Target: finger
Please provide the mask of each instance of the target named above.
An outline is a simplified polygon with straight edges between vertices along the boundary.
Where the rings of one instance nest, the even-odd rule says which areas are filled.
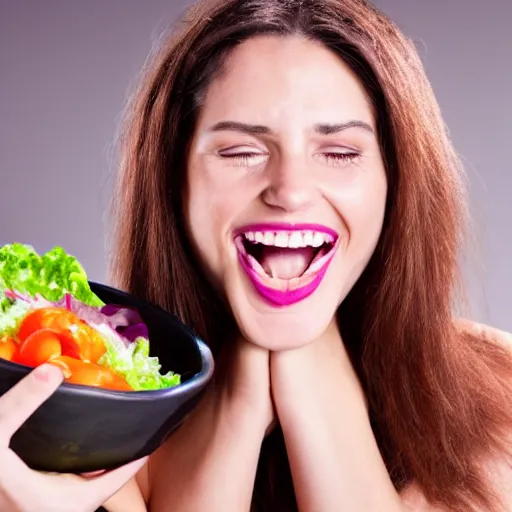
[[[102,494],[106,499],[116,492],[138,472],[148,461],[148,457],[144,457],[113,470],[109,471],[93,480],[88,484],[95,488],[99,494]]]
[[[61,383],[63,379],[63,375],[60,369],[54,365],[46,364],[38,367],[20,381],[6,393],[0,397],[0,445],[7,447],[12,436],[40,405],[52,395]]]

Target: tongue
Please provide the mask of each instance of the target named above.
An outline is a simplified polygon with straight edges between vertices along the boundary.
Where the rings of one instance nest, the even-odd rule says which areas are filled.
[[[309,266],[313,257],[313,248],[309,247],[292,249],[288,248],[282,248],[270,246],[264,246],[260,260],[260,264],[268,275],[282,279],[290,279],[301,276]]]

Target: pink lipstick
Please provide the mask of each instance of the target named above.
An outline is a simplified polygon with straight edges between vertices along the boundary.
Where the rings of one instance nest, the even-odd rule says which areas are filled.
[[[339,237],[335,231],[325,226],[314,224],[287,224],[267,223],[247,225],[235,231],[235,241],[241,266],[257,293],[268,303],[277,307],[289,306],[307,298],[317,289],[326,273],[336,251]]]

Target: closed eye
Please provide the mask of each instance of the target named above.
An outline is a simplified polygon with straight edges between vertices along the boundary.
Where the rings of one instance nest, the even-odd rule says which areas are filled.
[[[355,152],[325,152],[320,154],[320,157],[327,163],[331,165],[340,165],[346,163],[355,161],[356,159],[360,157],[360,154]]]
[[[254,165],[258,165],[264,162],[268,155],[264,153],[250,152],[239,152],[235,153],[219,153],[219,156],[224,159],[229,160],[232,165],[236,167],[246,167]]]
[[[248,152],[238,152],[236,153],[218,153],[221,158],[229,160],[232,165],[236,167],[245,167],[262,164],[268,156],[266,153]],[[319,155],[327,164],[334,165],[339,165],[354,161],[355,160],[360,157],[360,154],[355,152],[324,152]]]

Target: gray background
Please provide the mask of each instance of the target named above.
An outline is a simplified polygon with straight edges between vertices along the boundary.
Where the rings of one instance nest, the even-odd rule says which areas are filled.
[[[118,121],[128,91],[160,30],[177,16],[189,2],[174,0],[44,0],[0,0],[0,244],[16,241],[33,244],[38,251],[44,251],[58,243],[81,260],[92,279],[104,281],[106,268],[105,233],[105,210],[108,203],[115,160],[112,147]],[[475,226],[473,232],[478,245],[471,249],[471,263],[465,266],[475,318],[512,332],[512,250],[510,222],[512,218],[512,174],[510,165],[512,142],[512,31],[508,22],[512,17],[512,1],[506,0],[376,0],[376,4],[389,14],[407,34],[416,40],[457,149],[464,156],[471,185],[471,206]]]

